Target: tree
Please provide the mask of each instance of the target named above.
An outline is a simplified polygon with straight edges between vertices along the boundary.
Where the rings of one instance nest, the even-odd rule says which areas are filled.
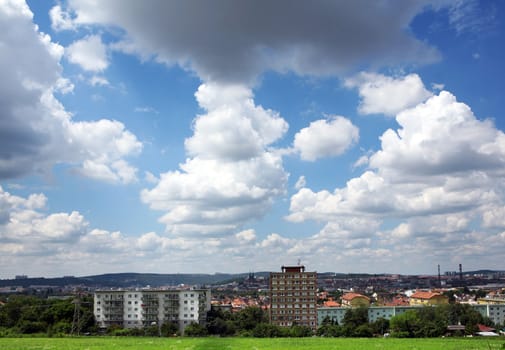
[[[268,338],[278,337],[282,337],[283,335],[283,331],[279,326],[271,324],[265,323],[260,323],[253,329],[252,334],[255,337],[259,338],[263,338],[270,337]]]
[[[378,334],[383,335],[389,331],[390,324],[389,320],[382,317],[381,317],[371,324],[371,328],[374,334]]]
[[[298,325],[294,324],[295,325],[292,325],[289,331],[289,335],[292,337],[308,337],[313,335],[313,332],[311,328],[307,326]]]
[[[224,336],[229,336],[234,334],[236,330],[235,323],[229,320],[228,321],[218,317],[207,323],[207,329],[209,334]]]
[[[353,335],[355,337],[359,337],[363,338],[368,337],[372,337],[373,335],[373,331],[370,325],[368,323],[366,324],[362,324],[360,325],[354,330]]]
[[[411,338],[415,337],[418,333],[419,327],[419,319],[416,311],[410,310],[404,313],[393,317],[390,321],[391,335],[402,338]]]
[[[253,330],[257,324],[262,323],[268,323],[268,319],[267,315],[261,308],[257,307],[246,307],[235,315],[236,323],[238,330]]]
[[[368,325],[368,309],[364,307],[359,308],[351,309],[347,310],[344,316],[343,321],[343,332],[345,336],[353,337],[357,336],[356,331],[360,325]]]
[[[184,336],[191,337],[200,337],[207,336],[208,334],[207,329],[203,326],[195,322],[193,322],[187,326],[184,330]]]
[[[417,314],[419,319],[419,325],[420,325],[417,336],[420,337],[436,337],[444,335],[446,332],[448,324],[448,319],[446,309],[442,307],[425,307],[417,310]]]

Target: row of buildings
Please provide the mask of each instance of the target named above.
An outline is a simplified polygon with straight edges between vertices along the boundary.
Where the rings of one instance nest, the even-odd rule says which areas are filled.
[[[281,272],[271,272],[269,280],[269,297],[268,310],[270,322],[279,326],[288,327],[295,324],[309,327],[315,330],[326,317],[341,324],[345,314],[350,307],[367,307],[369,321],[373,322],[380,318],[390,319],[395,316],[413,309],[429,305],[448,304],[448,298],[439,293],[421,291],[410,295],[409,305],[385,306],[370,306],[370,298],[357,293],[348,293],[343,296],[340,304],[333,302],[321,306],[317,304],[317,272],[305,271],[305,266],[282,266]],[[137,328],[155,325],[161,326],[168,321],[178,325],[181,333],[188,324],[194,323],[205,324],[207,313],[211,308],[211,293],[209,289],[164,290],[137,289],[135,290],[95,290],[94,301],[94,314],[99,327],[106,328],[114,324],[120,325],[126,328]],[[480,300],[479,304],[471,305],[484,316],[488,317],[496,324],[505,324],[505,303]]]
[[[341,305],[336,303],[332,306],[317,306],[317,272],[306,272],[304,266],[282,266],[282,272],[270,274],[270,305],[269,314],[271,323],[281,326],[290,326],[294,324],[303,325],[315,329],[327,317],[341,325],[345,314],[352,307],[368,307],[368,322],[374,322],[380,318],[390,319],[395,316],[420,307],[448,304],[448,297],[440,293],[428,291],[418,291],[409,296],[409,306],[370,306],[370,299],[366,296],[356,293],[348,293],[342,296]],[[477,304],[470,305],[482,315],[489,318],[496,324],[505,324],[505,300],[495,298],[491,299],[479,299]]]

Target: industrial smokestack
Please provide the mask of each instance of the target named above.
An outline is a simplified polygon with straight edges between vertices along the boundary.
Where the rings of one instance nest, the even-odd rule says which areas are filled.
[[[459,264],[459,272],[460,280],[464,280],[463,279],[462,264]]]
[[[440,265],[438,265],[438,282],[440,288],[441,286],[441,278]]]

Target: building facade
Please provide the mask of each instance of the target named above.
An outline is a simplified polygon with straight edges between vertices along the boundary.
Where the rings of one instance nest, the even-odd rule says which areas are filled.
[[[425,307],[429,307],[430,306],[417,305],[415,306],[372,306],[368,308],[368,320],[371,324],[381,318],[390,320],[393,317],[404,313],[410,310],[414,310]],[[472,304],[471,306],[483,316],[488,317],[497,325],[503,325],[505,321],[505,304]],[[318,325],[322,324],[323,320],[327,317],[338,324],[342,325],[345,314],[349,309],[348,307],[321,307],[317,309],[318,317]]]
[[[117,325],[127,328],[141,328],[146,326],[159,325],[169,322],[176,324],[182,333],[185,327],[193,322],[201,324],[205,324],[207,313],[210,309],[211,292],[205,289],[195,290],[155,290],[147,289],[145,290],[99,290],[94,293],[94,316],[99,327],[106,328],[112,325]]]
[[[317,328],[317,272],[306,272],[304,266],[282,266],[282,272],[274,272],[270,273],[270,296],[271,304],[269,312],[270,322],[275,325],[288,327],[295,324],[300,325],[307,326],[313,329]]]

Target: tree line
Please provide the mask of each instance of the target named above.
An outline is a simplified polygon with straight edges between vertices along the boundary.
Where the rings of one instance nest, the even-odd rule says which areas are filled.
[[[70,334],[74,325],[74,332],[79,333],[91,333],[96,332],[96,327],[92,308],[93,302],[92,297],[84,297],[77,306],[79,315],[78,319],[73,317],[76,311],[76,305],[73,298],[57,299],[52,299],[40,298],[35,296],[19,295],[11,295],[7,299],[1,300],[0,309],[0,336],[11,336],[23,334],[45,334],[48,336]]]
[[[456,335],[474,334],[478,329],[477,324],[494,326],[489,318],[484,317],[476,310],[465,304],[450,304],[433,307],[424,307],[397,315],[389,320],[381,318],[374,322],[368,322],[368,308],[347,309],[341,325],[327,317],[319,326],[315,332],[309,327],[295,324],[290,327],[281,327],[269,323],[267,312],[259,307],[248,307],[238,312],[231,312],[213,308],[207,315],[206,326],[195,323],[186,326],[184,336],[239,336],[262,337],[302,337],[314,335],[328,337],[369,337],[388,334],[394,337],[438,337],[447,334],[447,326],[460,324],[465,326],[465,330]],[[22,295],[14,295],[0,302],[0,336],[14,336],[24,334],[35,334],[51,336],[66,335],[77,332],[81,334],[97,334],[98,330],[94,318],[92,297],[85,297],[77,304],[79,316],[76,325],[76,304],[74,298],[60,299],[48,299]],[[178,335],[178,325],[171,323],[160,325],[152,325],[137,329],[126,329],[120,326],[113,326],[106,330],[108,334],[122,336],[169,336]]]
[[[488,317],[484,317],[477,311],[467,304],[448,304],[446,305],[420,307],[414,310],[409,310],[404,313],[395,316],[390,319],[380,318],[374,322],[368,322],[368,308],[363,308],[349,309],[345,314],[341,325],[327,318],[322,322],[317,331],[317,335],[323,336],[338,337],[342,336],[349,337],[368,337],[387,334],[393,337],[406,338],[414,338],[439,337],[448,334],[448,325],[465,325],[464,331],[455,332],[454,335],[471,335],[478,331],[478,324],[482,324],[493,327],[493,323]]]

